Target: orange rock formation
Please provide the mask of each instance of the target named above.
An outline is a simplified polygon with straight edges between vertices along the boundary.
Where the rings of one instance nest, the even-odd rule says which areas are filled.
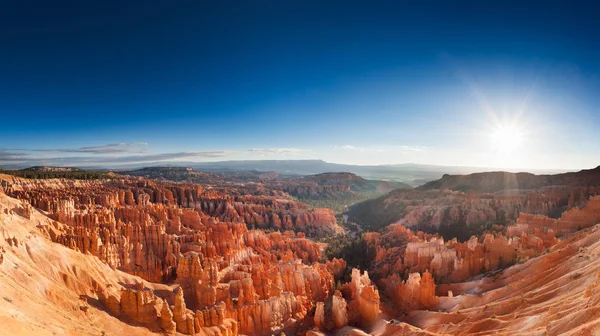
[[[195,335],[266,335],[286,333],[318,335],[336,330],[340,333],[364,335],[363,331],[348,326],[371,328],[382,335],[493,334],[516,334],[524,330],[552,335],[566,334],[577,335],[593,334],[600,326],[594,308],[599,302],[600,264],[595,263],[600,232],[594,225],[600,222],[600,196],[584,199],[583,193],[570,192],[568,209],[558,220],[523,212],[521,196],[492,197],[488,202],[504,202],[521,212],[515,224],[506,228],[507,235],[489,233],[461,242],[407,229],[397,223],[378,233],[366,233],[365,242],[377,251],[370,272],[396,308],[394,317],[401,318],[382,327],[380,292],[367,273],[353,268],[350,281],[335,292],[334,280],[342,277],[347,264],[341,259],[321,262],[324,245],[308,239],[303,231],[316,236],[340,231],[330,210],[313,209],[296,202],[265,196],[232,195],[221,189],[204,190],[201,186],[155,182],[143,179],[123,179],[88,181],[56,180],[26,180],[0,175],[2,189],[7,195],[0,193],[0,286],[5,300],[0,300],[0,317],[8,334],[94,334],[132,334],[174,333]],[[488,217],[486,208],[478,208],[482,198],[462,194],[471,205],[469,212],[449,209],[449,216],[465,216],[473,224]],[[527,207],[548,214],[554,198],[552,193],[535,198],[527,195]],[[405,222],[420,217],[420,210],[413,209]],[[277,229],[269,233],[248,227]]]
[[[140,281],[129,287],[116,284],[95,287],[94,294],[102,305],[114,316],[146,326],[150,330],[176,331],[183,334],[232,335],[238,334],[269,335],[302,322],[315,302],[327,300],[333,294],[334,274],[341,274],[346,263],[336,259],[326,264],[316,263],[320,259],[323,246],[291,231],[266,233],[250,229],[246,226],[272,226],[280,220],[282,227],[316,233],[339,230],[331,210],[309,209],[297,203],[269,198],[248,196],[234,197],[212,191],[204,191],[201,187],[159,183],[141,179],[131,179],[104,181],[28,180],[5,177],[3,187],[10,195],[24,200],[48,215],[49,224],[40,229],[52,240],[85,255],[94,256],[111,268],[138,276],[151,283],[164,283],[171,287],[160,292]],[[336,324],[343,324],[343,317],[336,311]],[[341,305],[337,295],[336,304]]]
[[[568,234],[582,229],[587,228],[600,222],[600,196],[591,196],[585,207],[580,208],[576,207],[564,212],[560,218],[556,220],[541,215],[537,215],[522,213],[517,220],[515,225],[508,228],[507,232],[509,236],[518,236],[524,233],[531,234],[540,238],[543,242],[544,246],[549,247],[556,243],[556,236]]]

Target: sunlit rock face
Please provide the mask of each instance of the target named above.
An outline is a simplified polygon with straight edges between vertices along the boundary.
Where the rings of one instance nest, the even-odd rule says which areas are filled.
[[[552,219],[545,216],[522,213],[516,223],[506,228],[506,234],[485,234],[479,237],[473,236],[467,241],[461,243],[455,239],[449,241],[420,232],[416,233],[399,225],[391,225],[380,233],[370,233],[365,236],[366,243],[376,250],[375,265],[372,270],[377,275],[379,288],[392,299],[394,306],[405,312],[422,309],[434,309],[440,301],[439,295],[444,296],[448,295],[447,284],[463,282],[488,272],[502,269],[536,256],[541,255],[560,242],[555,233],[571,234],[600,222],[600,198],[592,195],[583,208],[574,208],[564,212],[560,219]],[[436,283],[445,284],[436,291]]]
[[[471,235],[480,235],[486,232],[491,224],[506,226],[514,223],[522,213],[538,214],[556,218],[564,211],[587,205],[588,199],[600,193],[600,184],[596,186],[556,186],[533,190],[522,190],[515,194],[485,194],[447,190],[395,190],[380,198],[350,207],[349,220],[376,231],[391,224],[400,224],[414,231],[436,232],[448,240],[457,237],[460,241],[468,240]],[[562,233],[554,232],[557,236]]]
[[[552,300],[557,291],[540,292],[529,281],[539,274],[552,286],[574,292],[581,300],[562,300],[570,307],[585,311],[584,299],[593,303],[597,281],[592,279],[592,270],[582,267],[580,260],[592,262],[585,249],[593,246],[598,230],[593,226],[600,221],[600,197],[572,197],[573,206],[558,219],[521,212],[515,223],[506,227],[506,235],[497,230],[460,241],[412,230],[400,224],[390,225],[382,231],[365,233],[364,242],[376,252],[368,273],[354,269],[347,275],[345,261],[340,259],[323,261],[322,251],[325,246],[306,237],[302,231],[325,234],[338,231],[330,210],[311,209],[296,202],[261,196],[233,196],[222,190],[208,190],[200,186],[153,182],[145,179],[128,179],[104,181],[24,180],[3,176],[2,190],[9,196],[2,195],[0,224],[5,225],[5,218],[19,225],[4,228],[4,244],[0,250],[0,267],[16,272],[13,263],[20,254],[21,262],[45,254],[56,255],[55,249],[68,252],[69,260],[95,265],[83,271],[67,266],[47,272],[52,278],[34,283],[58,282],[85,300],[94,300],[112,322],[145,332],[215,335],[327,334],[334,333],[365,334],[357,329],[381,331],[385,334],[458,333],[461,325],[473,331],[515,331],[526,322],[521,317],[507,316],[508,311],[519,310],[524,316],[533,312],[521,308]],[[545,324],[555,335],[576,328],[559,316],[553,316],[563,324]],[[44,251],[34,248],[32,232],[48,241]],[[415,326],[393,321],[382,327],[383,318],[399,318]],[[95,307],[82,305],[81,314],[93,314]],[[437,320],[435,325],[424,323],[422,316],[431,316]],[[570,272],[574,274],[552,278],[550,272]],[[54,303],[63,300],[50,292],[44,292]],[[561,308],[550,303],[553,309],[541,310],[554,315]],[[334,287],[334,283],[345,276],[349,282]],[[272,233],[251,228],[280,229]],[[67,298],[68,305],[63,309],[72,309],[72,299]],[[475,197],[471,197],[472,205],[481,202]],[[538,204],[546,204],[547,194]],[[540,330],[543,320],[533,327]],[[580,317],[593,324],[593,318]],[[18,277],[26,283],[28,276]],[[511,281],[522,284],[518,289]],[[575,288],[583,288],[580,296]],[[65,295],[59,288],[52,289]]]
[[[336,330],[347,326],[349,322],[348,315],[348,304],[342,295],[340,291],[336,291],[326,302],[317,302],[314,318],[314,324],[319,330],[328,331]]]
[[[361,273],[361,271],[357,269],[353,269],[351,275],[351,281],[343,286],[342,291],[345,297],[349,298],[348,309],[348,318],[350,322],[368,326],[376,321],[379,315],[379,306],[380,298],[378,289],[370,279],[367,272]]]
[[[237,334],[270,335],[303,322],[316,302],[332,299],[335,274],[340,275],[346,266],[342,260],[335,259],[324,264],[319,262],[323,245],[306,238],[304,234],[291,231],[265,233],[248,227],[272,227],[317,232],[336,232],[338,228],[332,211],[327,209],[311,209],[299,203],[262,196],[234,197],[214,191],[205,191],[202,187],[154,182],[142,179],[130,179],[103,181],[29,180],[7,178],[3,189],[12,196],[22,199],[45,212],[54,221],[43,230],[53,241],[86,255],[93,255],[110,267],[139,277],[151,283],[169,284],[170,288],[159,291],[140,283],[134,286],[99,287],[95,290],[101,303],[114,316],[146,326],[151,330],[159,329],[186,334]],[[345,300],[336,295],[335,326],[347,325]]]
[[[392,275],[382,281],[384,288],[396,307],[400,308],[404,312],[421,309],[426,309],[433,308],[438,302],[435,292],[435,282],[430,272],[426,271],[422,275],[419,273],[410,273],[408,279],[403,281],[397,274]]]
[[[591,196],[583,208],[575,207],[564,212],[559,219],[553,219],[546,216],[523,213],[517,220],[515,225],[509,228],[508,232],[509,236],[517,236],[524,233],[533,235],[541,239],[545,246],[552,246],[557,236],[568,234],[583,229],[587,228],[600,222],[600,196]]]
[[[424,332],[436,335],[485,334],[519,334],[526,328],[527,332],[532,334],[565,335],[593,335],[598,327],[599,319],[593,312],[597,301],[600,275],[600,265],[594,256],[600,247],[600,229],[595,225],[564,237],[548,250],[525,261],[499,272],[457,283],[442,284],[437,286],[438,303],[424,312],[410,312],[401,320],[413,325],[415,335]],[[402,330],[408,331],[402,323],[388,325],[384,334],[392,335]]]

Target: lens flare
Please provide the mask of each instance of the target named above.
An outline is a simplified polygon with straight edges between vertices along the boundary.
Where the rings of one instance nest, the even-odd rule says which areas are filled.
[[[490,139],[493,149],[497,151],[502,154],[510,154],[514,152],[519,149],[522,144],[523,140],[523,132],[517,127],[513,125],[499,125],[490,133]]]

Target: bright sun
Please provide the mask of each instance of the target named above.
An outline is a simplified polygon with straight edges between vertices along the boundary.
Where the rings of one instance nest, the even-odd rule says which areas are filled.
[[[495,150],[503,154],[509,154],[513,152],[518,149],[521,145],[523,140],[523,133],[518,127],[511,125],[499,125],[491,132],[490,137],[491,143],[494,149]]]

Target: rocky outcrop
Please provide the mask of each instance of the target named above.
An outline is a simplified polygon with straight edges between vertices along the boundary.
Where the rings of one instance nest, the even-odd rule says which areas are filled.
[[[343,286],[342,291],[344,293],[344,297],[348,299],[348,319],[351,324],[356,324],[364,326],[369,326],[378,320],[379,314],[379,308],[380,298],[378,289],[370,279],[366,270],[362,275],[359,269],[353,269],[351,275],[351,281]]]
[[[10,312],[18,312],[18,318],[4,318],[2,325],[2,334],[11,335],[42,335],[47,334],[98,335],[102,334],[147,335],[159,330],[154,320],[151,329],[143,328],[121,312],[121,288],[135,288],[134,284],[142,282],[140,278],[111,268],[94,256],[87,254],[83,254],[51,241],[47,233],[61,226],[39,211],[31,211],[29,218],[21,216],[19,210],[28,205],[0,193],[0,250],[3,256],[3,261],[0,265],[1,270],[0,285],[4,302],[0,308],[0,316],[9,316]],[[145,310],[152,298],[141,292],[136,298],[140,300],[140,306]],[[144,314],[133,314],[136,318],[144,320]]]
[[[438,302],[435,292],[435,285],[433,277],[427,270],[422,275],[419,273],[411,273],[405,281],[401,280],[399,276],[395,274],[383,280],[382,282],[386,291],[393,301],[395,306],[401,309],[405,312],[422,309],[426,309],[434,307]]]
[[[485,234],[480,237],[472,236],[466,243],[454,239],[446,241],[442,238],[433,236],[420,232],[414,232],[396,223],[380,233],[369,233],[365,235],[365,242],[377,251],[372,269],[378,280],[379,287],[391,298],[394,305],[403,312],[433,308],[438,302],[435,283],[448,283],[465,281],[477,275],[507,267],[516,263],[519,258],[528,258],[543,252],[545,248],[541,238],[523,232],[521,236],[508,238],[501,234]]]
[[[351,274],[351,281],[345,284],[342,289],[342,292],[336,291],[323,302],[317,302],[313,319],[316,328],[326,332],[337,330],[349,325],[355,325],[365,327],[369,327],[379,320],[379,311],[380,299],[378,290],[374,283],[370,280],[367,272],[361,273],[358,269],[354,268]]]
[[[173,314],[167,302],[163,300],[160,316],[160,327],[167,333],[174,333],[176,330],[176,324],[174,320],[173,319]]]
[[[347,304],[342,295],[340,291],[336,291],[332,297],[332,320],[334,325],[336,329],[339,329],[347,325],[348,325],[348,319]]]
[[[181,333],[191,335],[195,334],[194,316],[191,310],[187,309],[182,289],[178,289],[175,295],[175,300],[173,312],[173,316],[176,326],[176,330]]]
[[[463,281],[475,275],[507,266],[514,263],[522,246],[521,242],[517,240],[509,240],[501,234],[486,234],[479,238],[475,236],[463,244],[454,239],[449,241],[419,232],[414,235],[412,231],[397,225],[391,225],[383,235],[377,234],[366,235],[366,242],[377,249],[375,269],[378,278],[386,278],[396,273],[405,280],[411,273],[422,273],[426,271],[430,272],[435,279],[446,281]],[[384,246],[394,246],[389,248]]]
[[[141,284],[132,289],[128,288],[124,288],[121,290],[120,301],[120,310],[122,315],[138,323],[145,324],[150,324],[156,322],[158,316],[157,303],[157,299],[152,290],[144,288],[143,284]],[[107,302],[107,306],[112,303]]]
[[[349,215],[350,221],[360,224],[364,228],[375,230],[394,223],[400,224],[415,231],[436,231],[447,240],[457,237],[460,241],[468,240],[471,235],[482,235],[493,224],[505,226],[512,224],[522,212],[557,217],[566,210],[573,209],[586,203],[589,196],[597,195],[600,191],[600,187],[571,187],[547,187],[540,190],[528,190],[514,194],[485,194],[467,193],[449,190],[394,190],[383,197],[358,204],[350,208]]]
[[[349,321],[348,318],[347,303],[340,291],[336,291],[327,302],[317,302],[314,318],[315,326],[319,329],[325,331],[331,331],[336,329],[340,329],[348,325]]]
[[[515,335],[523,332],[525,325],[529,334],[566,335],[593,335],[598,326],[597,305],[600,301],[599,280],[600,260],[594,256],[600,247],[600,230],[596,225],[589,228],[578,231],[560,241],[549,251],[503,271],[471,281],[455,284],[440,285],[444,292],[452,291],[453,296],[439,298],[442,305],[425,312],[410,314],[403,319],[414,326],[415,330],[405,330],[400,334],[457,335],[462,334]],[[390,324],[389,332],[398,332],[394,325]]]
[[[565,211],[559,219],[553,219],[546,216],[523,213],[520,215],[515,224],[507,229],[507,233],[509,237],[521,236],[524,233],[535,236],[541,239],[545,247],[553,246],[556,242],[556,236],[559,236],[572,233],[579,230],[587,228],[600,222],[600,196],[591,196],[583,208],[575,207],[569,210]]]
[[[344,261],[335,259],[324,264],[319,262],[324,245],[306,239],[305,234],[291,230],[267,233],[249,227],[271,227],[272,222],[281,222],[281,227],[314,233],[337,231],[333,211],[308,208],[300,203],[261,196],[232,196],[219,191],[205,191],[202,187],[153,182],[143,179],[99,180],[82,183],[62,180],[29,181],[11,178],[10,184],[2,184],[6,191],[47,213],[55,222],[45,230],[52,240],[81,253],[96,256],[110,267],[142,278],[151,283],[169,284],[177,288],[157,291],[146,285],[111,287],[97,290],[99,299],[109,312],[125,321],[130,321],[153,329],[160,328],[166,332],[220,334],[238,334],[269,335],[303,322],[315,303],[332,297],[335,276],[340,276],[346,266]],[[336,312],[338,322],[344,319]]]
[[[121,288],[120,297],[110,293],[111,289],[101,289],[98,294],[99,300],[112,314],[128,321],[132,321],[147,326],[152,329],[157,326],[167,333],[180,333],[188,335],[201,334],[210,334],[218,330],[227,335],[238,335],[238,322],[234,320],[225,318],[225,308],[223,303],[204,308],[195,312],[186,307],[183,291],[179,288],[168,295],[169,298],[162,299],[156,296],[154,290],[145,287],[141,282],[134,286],[129,288]],[[174,305],[170,306],[167,301],[173,297]]]

